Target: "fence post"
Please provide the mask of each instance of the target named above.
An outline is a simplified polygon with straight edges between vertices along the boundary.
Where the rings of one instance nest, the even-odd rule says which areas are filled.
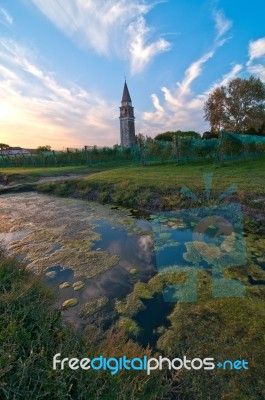
[[[91,164],[91,157],[89,152],[88,151],[88,146],[84,146],[85,150],[86,156],[87,165],[91,166],[92,162]]]
[[[174,154],[176,158],[176,163],[179,164],[180,160],[180,151],[179,140],[179,136],[178,138],[175,134],[173,137],[173,144]]]
[[[145,139],[144,137],[140,132],[137,138],[138,147],[139,147],[141,161],[143,166],[146,166],[145,148]]]
[[[68,156],[67,157],[68,165],[70,165],[70,152],[69,148],[67,148],[67,152]]]
[[[220,131],[219,135],[220,139],[220,145],[219,143],[220,149],[220,163],[223,167],[224,161],[224,138],[223,131]]]
[[[53,163],[56,167],[57,165],[57,161],[56,157],[55,150],[52,151],[53,157]]]

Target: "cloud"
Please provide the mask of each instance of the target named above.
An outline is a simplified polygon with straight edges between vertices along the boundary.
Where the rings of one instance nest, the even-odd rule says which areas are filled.
[[[100,97],[97,93],[92,93],[71,82],[61,84],[52,72],[47,72],[38,65],[31,51],[12,40],[0,39],[0,56],[4,63],[0,67],[0,123],[1,141],[6,142],[11,145],[16,145],[32,147],[47,143],[55,148],[70,147],[81,147],[85,145],[112,145],[117,143],[119,137],[118,124],[115,117],[117,113],[116,106]]]
[[[249,59],[247,63],[247,69],[249,73],[254,75],[258,77],[264,82],[265,82],[265,67],[264,63],[265,59],[265,37],[252,41],[250,41],[249,44],[248,55],[249,53]],[[259,60],[258,62],[256,61]],[[261,63],[262,60],[262,65]]]
[[[178,83],[179,89],[179,96],[185,96],[189,94],[190,94],[190,88],[192,83],[196,78],[200,76],[202,69],[203,64],[207,62],[210,58],[212,58],[216,50],[212,50],[203,55],[202,57],[190,65],[190,67],[186,70],[185,74],[185,78],[183,79],[182,83]]]
[[[222,36],[231,28],[232,22],[227,19],[222,11],[216,11],[214,15],[215,20],[217,29],[217,35],[214,43],[212,49],[204,54],[197,60],[190,65],[185,72],[184,78],[182,82],[178,82],[177,84],[179,88],[177,95],[178,98],[177,102],[179,102],[181,98],[187,96],[191,94],[191,86],[194,80],[200,76],[203,69],[203,65],[213,57],[216,52],[218,48],[224,45],[227,39],[223,38],[222,40],[218,40]],[[166,90],[162,89],[164,92]]]
[[[218,86],[225,86],[232,80],[238,77],[238,74],[242,71],[243,67],[243,65],[239,64],[235,64],[231,70],[231,71],[226,74],[222,77],[221,81],[214,85],[210,90],[210,91],[214,88]]]
[[[177,130],[177,129],[202,131],[208,128],[207,124],[204,120],[203,104],[206,100],[208,95],[216,86],[225,85],[239,74],[244,67],[240,64],[235,64],[229,72],[222,77],[219,81],[214,83],[206,90],[196,95],[192,91],[192,85],[195,80],[201,76],[204,66],[215,54],[219,47],[223,46],[227,40],[224,36],[232,26],[232,22],[226,18],[222,11],[215,11],[214,16],[217,32],[213,42],[212,49],[206,52],[189,66],[184,73],[184,77],[182,81],[176,83],[176,87],[172,88],[162,87],[161,91],[163,94],[163,102],[159,100],[158,94],[152,94],[151,99],[155,110],[143,113],[143,122],[142,130],[150,134],[150,127],[153,133],[169,130]]]
[[[258,77],[261,81],[265,83],[265,69],[264,65],[260,64],[256,64],[254,65],[250,65],[248,68],[249,73],[250,73]]]
[[[253,60],[265,56],[265,37],[263,38],[261,38],[255,41],[250,41],[249,46],[249,54],[250,60]]]
[[[146,44],[150,35],[150,29],[146,25],[145,21],[143,17],[139,17],[135,23],[131,23],[128,30],[130,35],[130,46],[131,70],[133,74],[135,74],[143,71],[156,55],[162,52],[168,51],[171,47],[170,43],[165,40],[161,38],[158,40],[150,44]]]
[[[170,43],[163,38],[153,39],[152,30],[146,23],[144,16],[154,7],[156,3],[148,4],[142,0],[136,0],[132,2],[128,2],[128,0],[66,0],[30,0],[34,5],[62,31],[80,45],[88,47],[92,49],[97,53],[109,57],[114,54],[125,59],[129,59],[132,74],[141,73],[155,57],[160,53],[170,49]]]
[[[232,21],[228,19],[227,19],[222,10],[217,10],[215,11],[214,12],[214,17],[215,25],[217,33],[217,39],[218,39],[224,35],[232,26]]]
[[[143,113],[143,120],[142,131],[146,131],[150,136],[150,127],[153,134],[167,130],[193,130],[202,132],[208,129],[208,125],[204,120],[204,115],[203,106],[210,92],[215,88],[222,85],[226,85],[231,80],[237,77],[243,69],[242,64],[235,64],[230,71],[222,76],[218,81],[214,83],[206,90],[194,96],[194,94],[187,90],[184,97],[181,91],[181,85],[177,85],[178,87],[176,91],[163,87],[161,90],[163,94],[163,105],[156,94],[152,94],[151,97],[155,111],[147,112]],[[196,64],[199,60],[198,61],[192,64]],[[184,82],[186,78],[182,81]]]
[[[13,19],[11,15],[2,7],[0,7],[0,23],[6,26],[9,26],[13,24]]]

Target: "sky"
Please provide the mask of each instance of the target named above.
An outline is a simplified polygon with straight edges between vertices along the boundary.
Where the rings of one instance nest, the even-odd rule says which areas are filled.
[[[224,84],[237,77],[247,78],[252,74],[265,82],[265,0],[242,1],[232,0],[157,0],[0,0],[0,142],[27,148],[35,148],[42,145],[50,145],[53,149],[80,148],[85,145],[110,146],[120,143],[119,120],[119,111],[125,76],[135,110],[136,132],[153,137],[157,134],[169,130],[194,130],[201,133],[209,129],[208,122],[204,120],[203,106],[209,93],[217,86]]]

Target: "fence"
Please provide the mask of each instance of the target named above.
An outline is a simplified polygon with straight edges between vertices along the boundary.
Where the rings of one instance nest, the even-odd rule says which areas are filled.
[[[0,152],[0,167],[41,167],[76,166],[81,165],[96,166],[110,164],[128,163],[137,164],[165,163],[169,162],[186,163],[195,160],[203,160],[222,161],[226,159],[246,157],[256,157],[265,154],[265,137],[224,132],[221,132],[219,139],[199,139],[175,138],[173,142],[157,141],[143,138],[138,141],[138,145],[130,148],[124,148],[116,146],[112,148],[108,147],[100,148],[95,147],[90,148],[86,146],[81,150],[52,151],[33,154],[25,154],[7,155]]]

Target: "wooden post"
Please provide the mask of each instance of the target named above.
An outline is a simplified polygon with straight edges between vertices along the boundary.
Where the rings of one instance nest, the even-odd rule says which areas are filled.
[[[55,150],[52,151],[53,155],[54,165],[57,166],[57,160],[55,152]]]
[[[70,152],[69,148],[67,148],[67,152],[68,156],[67,155],[68,165],[70,165]]]
[[[179,136],[178,138],[175,134],[173,137],[173,149],[176,160],[176,163],[179,164],[180,162],[180,151],[179,140]]]
[[[219,135],[220,139],[219,139],[220,141],[220,145],[219,143],[220,149],[220,163],[223,167],[224,161],[224,138],[223,131],[220,131]]]
[[[88,146],[84,146],[86,155],[86,159],[87,165],[91,166],[92,165],[91,161],[91,157],[89,152],[88,150]]]

